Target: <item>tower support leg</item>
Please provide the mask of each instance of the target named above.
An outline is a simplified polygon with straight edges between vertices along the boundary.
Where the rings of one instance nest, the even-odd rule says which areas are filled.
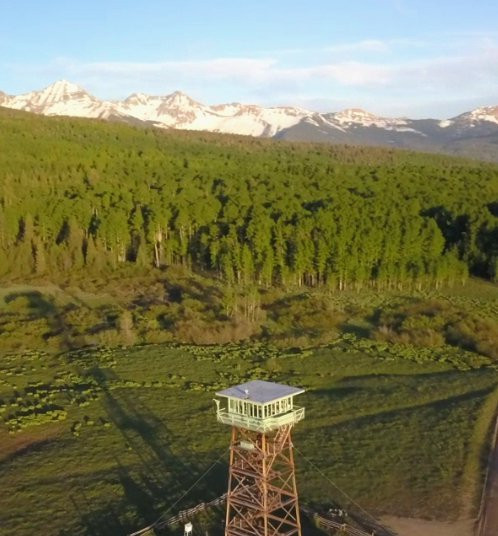
[[[275,431],[264,434],[236,427],[232,428],[225,536],[301,536],[301,528],[291,434],[292,426],[283,426]]]

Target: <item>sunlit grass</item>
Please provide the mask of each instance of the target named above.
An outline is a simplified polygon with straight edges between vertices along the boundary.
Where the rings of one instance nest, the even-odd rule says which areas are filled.
[[[267,345],[223,346],[156,345],[121,349],[83,350],[67,354],[53,355],[37,352],[10,355],[2,360],[0,395],[4,408],[0,433],[3,457],[0,463],[0,486],[10,492],[0,496],[0,523],[9,531],[21,535],[41,531],[59,531],[64,527],[68,534],[123,534],[156,518],[225,450],[229,440],[229,429],[216,423],[212,399],[216,389],[252,378],[267,378],[306,387],[307,391],[301,398],[308,415],[295,431],[295,443],[300,452],[357,501],[376,512],[455,517],[461,507],[459,496],[464,492],[463,471],[478,456],[472,442],[484,440],[474,435],[474,424],[497,379],[493,369],[481,368],[460,371],[448,362],[418,362],[403,357],[393,361],[392,355],[373,347],[366,352],[356,348],[357,341],[345,339],[341,344],[314,350],[281,350]],[[329,503],[335,499],[352,508],[297,452],[299,486],[303,502]],[[226,464],[222,464],[180,504],[182,508],[219,495],[226,486]],[[45,423],[23,418],[24,413],[38,410],[33,402],[44,398],[67,413],[64,420]]]

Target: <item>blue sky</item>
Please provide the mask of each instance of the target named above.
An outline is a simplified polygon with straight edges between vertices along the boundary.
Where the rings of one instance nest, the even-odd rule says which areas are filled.
[[[269,105],[296,105],[323,111],[335,111],[348,107],[360,107],[378,114],[417,117],[449,117],[478,106],[498,104],[498,1],[494,0],[305,0],[230,0],[119,0],[64,0],[0,0],[0,89],[12,95],[39,89],[62,77],[79,84],[100,98],[121,99],[133,92],[165,94],[180,90],[203,102],[211,104],[236,101]]]

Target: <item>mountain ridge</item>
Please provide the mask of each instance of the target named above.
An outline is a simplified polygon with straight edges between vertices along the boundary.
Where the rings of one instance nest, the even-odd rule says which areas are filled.
[[[141,122],[154,127],[206,131],[293,140],[368,145],[379,145],[460,154],[498,161],[498,106],[483,106],[448,119],[412,119],[405,117],[382,117],[358,108],[349,108],[335,112],[318,112],[290,106],[265,107],[253,104],[243,104],[239,102],[205,105],[179,90],[167,95],[150,95],[140,92],[133,93],[122,100],[100,100],[80,86],[66,80],[60,80],[40,90],[18,95],[8,95],[0,90],[0,106],[46,115],[56,115],[118,120],[136,124]]]

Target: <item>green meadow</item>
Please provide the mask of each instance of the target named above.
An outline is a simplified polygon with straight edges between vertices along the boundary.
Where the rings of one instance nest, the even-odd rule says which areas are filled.
[[[129,347],[83,349],[51,354],[32,350],[4,355],[0,371],[0,488],[0,524],[6,532],[18,535],[39,533],[66,534],[125,534],[152,522],[167,511],[214,461],[222,457],[213,470],[168,513],[173,516],[177,511],[218,496],[226,487],[229,429],[216,422],[212,398],[217,389],[254,378],[267,379],[302,386],[307,390],[300,401],[306,408],[306,418],[294,431],[301,501],[322,508],[337,502],[354,512],[355,506],[332,486],[309,462],[364,508],[378,515],[385,513],[429,517],[456,518],[470,506],[474,508],[483,468],[480,460],[497,400],[497,377],[495,368],[475,363],[471,353],[454,350],[420,362],[416,354],[398,352],[392,345],[361,339],[348,333],[318,348],[278,348],[266,342],[202,346],[182,344],[154,344]]]

